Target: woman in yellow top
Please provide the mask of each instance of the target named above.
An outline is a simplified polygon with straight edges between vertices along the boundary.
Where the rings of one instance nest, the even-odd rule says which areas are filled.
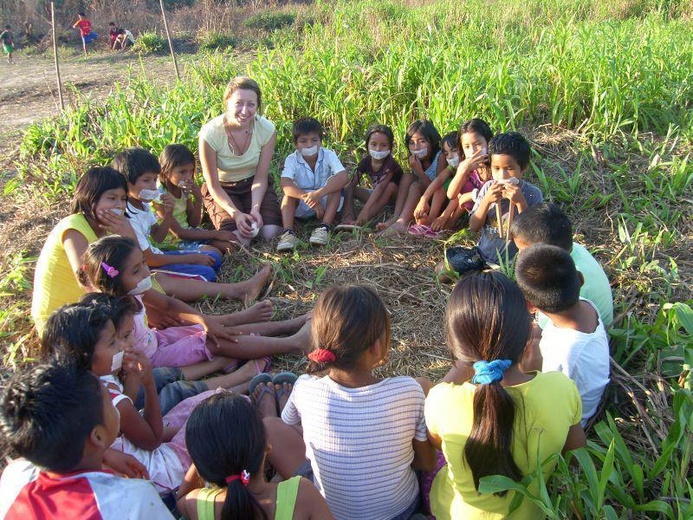
[[[478,493],[479,481],[484,476],[503,475],[517,481],[536,470],[538,460],[546,461],[550,456],[586,445],[585,435],[581,425],[581,401],[575,384],[561,373],[522,373],[519,364],[531,333],[531,321],[522,293],[516,284],[499,272],[484,272],[462,278],[452,293],[446,312],[446,333],[453,358],[463,364],[473,365],[475,375],[471,381],[456,380],[440,383],[430,390],[425,405],[425,416],[431,442],[443,451],[447,464],[436,475],[430,494],[431,510],[437,519],[534,519],[542,517],[541,511],[525,499],[516,511],[509,514],[514,491],[503,495]],[[548,477],[555,465],[555,458],[543,466],[544,477]]]
[[[269,168],[276,141],[275,127],[270,121],[258,114],[261,107],[261,92],[257,83],[248,77],[238,77],[231,80],[224,94],[225,113],[212,119],[201,128],[199,135],[199,154],[205,182],[202,189],[206,208],[216,229],[233,231],[243,245],[247,245],[259,232],[265,240],[271,240],[281,232],[281,214],[275,191],[269,176]]]

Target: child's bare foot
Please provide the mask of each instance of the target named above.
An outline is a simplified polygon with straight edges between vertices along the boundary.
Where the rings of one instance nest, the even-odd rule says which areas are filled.
[[[255,403],[259,410],[262,418],[271,417],[277,417],[277,402],[276,398],[275,387],[271,382],[271,377],[268,374],[269,382],[261,381],[254,386],[250,395],[253,402]]]
[[[285,382],[280,385],[275,383],[275,392],[277,400],[277,404],[278,412],[280,416],[286,404],[293,389],[293,384]]]
[[[395,223],[378,233],[378,236],[383,238],[392,237],[406,232],[408,228],[407,224],[399,220],[395,222]]]
[[[343,215],[340,221],[340,224],[347,225],[355,225],[356,221],[353,214],[352,213],[348,213]]]
[[[294,350],[298,353],[306,354],[312,351],[311,320],[307,319],[301,328],[294,335],[289,337],[294,346]]]
[[[376,230],[379,231],[383,231],[391,226],[397,221],[397,217],[392,217],[392,218],[387,220],[387,221],[379,223],[376,226]]]
[[[273,303],[269,300],[265,300],[254,303],[251,307],[232,314],[229,318],[229,322],[224,325],[229,326],[270,321],[273,315]]]
[[[245,305],[257,299],[267,284],[272,274],[272,266],[267,262],[258,273],[248,280],[234,284],[228,284],[229,290],[224,293],[225,298],[236,299],[241,300]]]

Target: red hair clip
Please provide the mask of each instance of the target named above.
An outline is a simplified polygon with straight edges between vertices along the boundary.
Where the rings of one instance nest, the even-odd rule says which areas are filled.
[[[315,350],[308,354],[308,359],[314,362],[319,363],[333,362],[337,359],[335,355],[331,350],[325,349],[320,348]]]
[[[246,488],[248,484],[250,479],[250,473],[246,470],[244,469],[241,473],[240,475],[234,475],[226,477],[225,481],[228,484],[239,479]]]

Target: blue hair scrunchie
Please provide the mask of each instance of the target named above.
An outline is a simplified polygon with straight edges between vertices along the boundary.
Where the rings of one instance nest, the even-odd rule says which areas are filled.
[[[498,359],[490,362],[484,361],[478,361],[473,364],[475,374],[472,379],[472,383],[477,384],[490,384],[502,380],[504,373],[512,364],[512,360],[502,359]]]

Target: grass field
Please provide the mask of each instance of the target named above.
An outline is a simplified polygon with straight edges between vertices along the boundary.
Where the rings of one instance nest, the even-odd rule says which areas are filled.
[[[693,10],[686,0],[598,2],[594,0],[439,1],[323,2],[262,13],[257,17],[258,47],[250,52],[204,51],[185,64],[183,82],[164,89],[145,70],[133,72],[102,104],[87,101],[62,116],[29,127],[23,136],[17,176],[4,179],[4,199],[18,206],[23,223],[12,223],[17,241],[2,259],[0,334],[6,366],[32,356],[35,340],[27,317],[34,261],[46,232],[68,211],[67,201],[78,174],[92,164],[105,164],[121,147],[141,145],[158,153],[167,143],[181,142],[196,150],[199,126],[222,110],[222,91],[229,78],[242,72],[258,80],[263,90],[264,114],[278,126],[278,142],[271,172],[278,176],[285,155],[291,150],[290,130],[293,119],[309,114],[320,119],[329,131],[324,144],[336,150],[344,162],[353,166],[362,152],[362,134],[374,120],[391,126],[398,137],[397,156],[405,165],[404,131],[413,118],[430,118],[443,134],[470,117],[484,117],[496,131],[517,129],[531,137],[535,152],[529,177],[551,201],[561,204],[572,218],[578,236],[603,264],[613,284],[617,317],[611,332],[612,380],[599,419],[589,431],[590,446],[576,455],[577,465],[569,466],[561,459],[555,478],[534,488],[519,484],[518,490],[542,506],[550,518],[693,518],[690,460],[693,448],[693,401],[689,368],[693,360],[693,256],[690,251],[693,232]],[[323,288],[341,281],[372,283],[380,292],[393,313],[393,354],[383,373],[440,377],[449,366],[441,325],[449,288],[434,281],[432,270],[446,244],[412,237],[388,240],[341,234],[323,251],[303,246],[293,255],[282,257],[260,244],[251,260],[238,253],[224,266],[223,277],[240,280],[266,259],[275,265],[277,276],[271,297],[280,317],[306,311]],[[232,309],[233,305],[204,301],[200,307],[214,313]],[[472,245],[475,237],[463,230],[453,240]],[[280,366],[300,370],[300,359],[285,358]],[[209,41],[231,41],[230,35],[207,35]]]

